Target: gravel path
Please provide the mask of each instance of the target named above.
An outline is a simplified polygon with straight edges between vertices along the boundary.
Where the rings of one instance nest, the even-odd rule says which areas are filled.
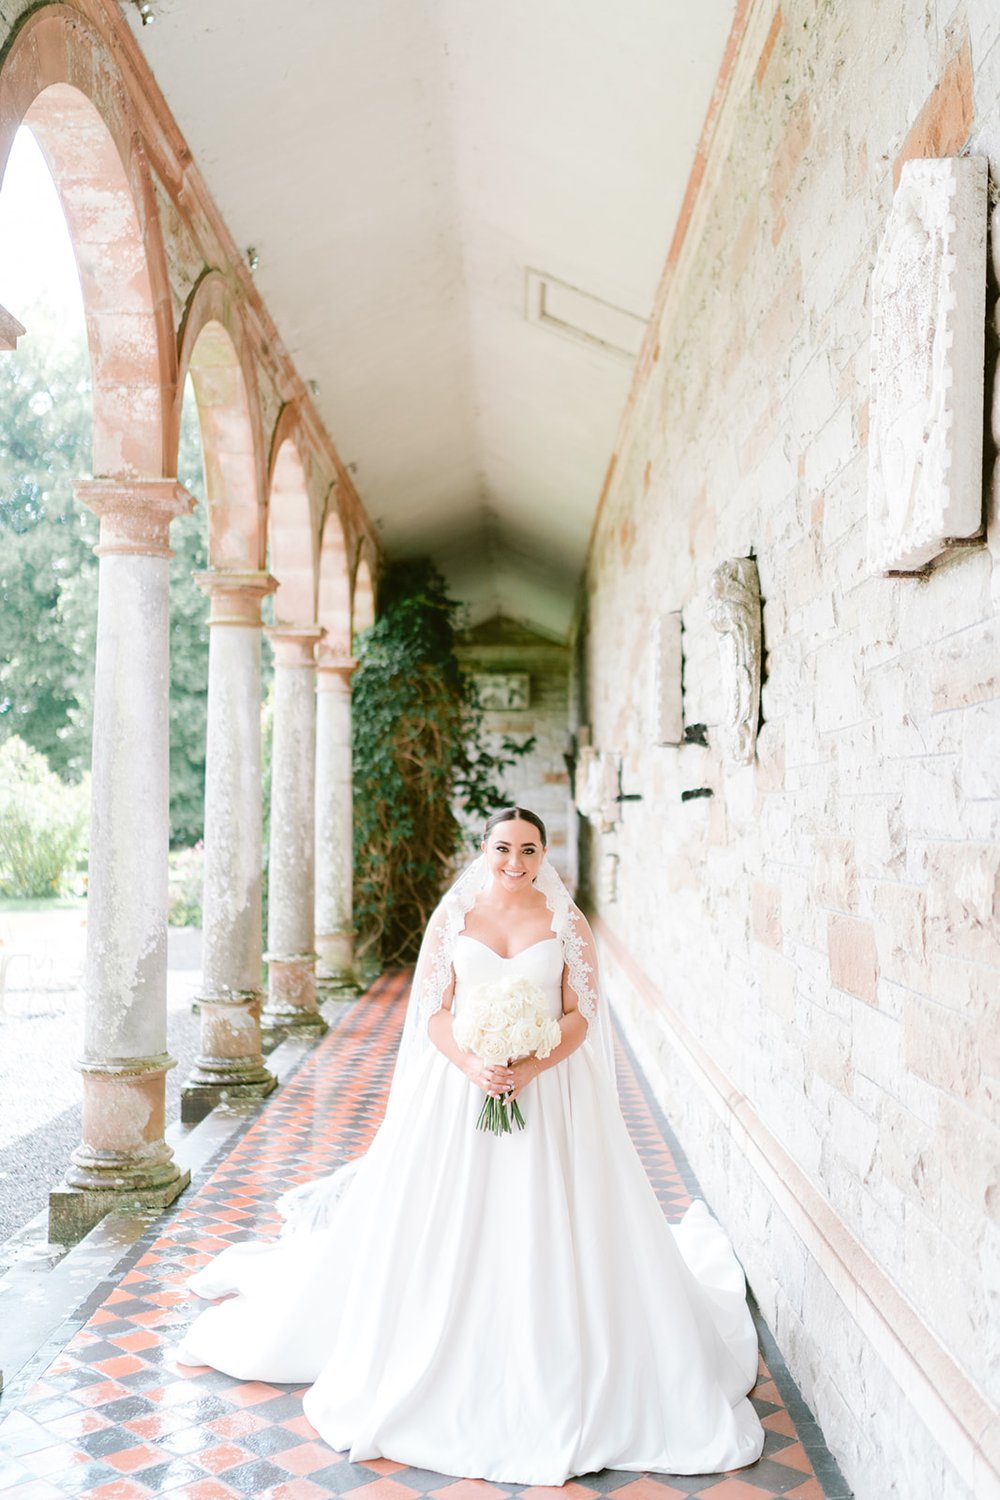
[[[0,1015],[0,1275],[7,1266],[3,1242],[47,1206],[49,1189],[61,1178],[70,1154],[80,1140],[81,1078],[74,1065],[82,1050],[82,996],[79,988],[42,987],[29,992],[23,986],[47,976],[49,981],[78,978],[85,932],[80,910],[0,916],[0,951],[26,955],[10,965],[6,1015]],[[198,1050],[199,1022],[190,1007],[200,974],[200,933],[171,930],[168,951],[168,1050],[178,1065],[167,1074],[166,1118],[169,1124],[179,1117],[180,1092]]]

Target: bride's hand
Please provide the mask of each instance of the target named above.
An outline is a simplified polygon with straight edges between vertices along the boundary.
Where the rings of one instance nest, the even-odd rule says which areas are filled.
[[[485,1093],[495,1098],[509,1092],[513,1084],[513,1069],[502,1065],[487,1063],[470,1053],[464,1069],[470,1081]]]
[[[516,1099],[525,1086],[536,1077],[542,1069],[539,1060],[534,1057],[530,1056],[513,1063],[507,1071],[511,1076],[510,1099]]]

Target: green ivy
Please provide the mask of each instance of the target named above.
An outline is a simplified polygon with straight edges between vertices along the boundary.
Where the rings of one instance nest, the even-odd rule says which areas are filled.
[[[379,620],[357,640],[359,666],[353,680],[354,831],[355,907],[359,962],[365,970],[412,960],[428,919],[455,864],[464,837],[458,814],[480,821],[509,801],[500,780],[504,771],[535,744],[505,739],[498,753],[490,753],[471,681],[462,674],[455,652],[457,602],[449,597],[442,576],[428,560],[417,560],[393,565],[382,582]]]

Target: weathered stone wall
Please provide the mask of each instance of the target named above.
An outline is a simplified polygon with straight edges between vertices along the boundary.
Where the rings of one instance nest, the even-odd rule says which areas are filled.
[[[599,748],[622,753],[626,790],[642,792],[612,835],[587,834],[591,877],[615,1001],[713,1204],[733,1235],[756,1294],[857,1495],[875,1500],[995,1493],[996,1425],[982,1435],[1000,1388],[1000,1024],[1000,524],[992,478],[995,443],[986,417],[987,538],[916,577],[870,578],[865,561],[871,268],[903,157],[974,151],[1000,173],[1000,9],[990,0],[954,6],[902,0],[837,5],[788,0],[778,9],[751,5],[682,249],[664,275],[658,343],[641,366],[592,544],[578,713]],[[685,722],[716,723],[719,704],[718,640],[706,617],[707,580],[722,559],[754,553],[759,564],[766,654],[760,738],[752,767],[727,769],[710,727],[708,747],[654,745],[649,689],[651,623],[659,610],[684,610]],[[618,901],[602,909],[596,873],[608,850],[620,854]],[[1000,239],[994,225],[987,322],[992,329]],[[997,342],[987,338],[987,404]],[[710,788],[714,796],[681,802],[690,788]]]
[[[506,737],[519,744],[531,736],[536,742],[530,753],[517,759],[501,779],[513,801],[534,811],[544,820],[549,840],[549,856],[562,877],[575,883],[575,851],[567,844],[570,812],[568,777],[564,756],[567,743],[569,650],[501,617],[464,634],[457,653],[463,669],[473,674],[527,674],[530,680],[528,708],[489,711],[483,717],[491,749],[498,751]]]

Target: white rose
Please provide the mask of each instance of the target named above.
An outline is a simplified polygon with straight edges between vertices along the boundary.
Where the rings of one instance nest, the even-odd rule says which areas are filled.
[[[560,1042],[562,1037],[560,1024],[554,1018],[550,1018],[543,1024],[535,1050],[535,1055],[540,1059],[546,1059]]]
[[[517,1022],[512,1026],[509,1034],[510,1042],[511,1056],[517,1058],[527,1057],[533,1053],[537,1042],[538,1030],[534,1022],[528,1018]]]
[[[495,1063],[505,1063],[509,1055],[509,1043],[507,1038],[504,1034],[488,1030],[482,1037],[477,1053],[484,1061]]]

